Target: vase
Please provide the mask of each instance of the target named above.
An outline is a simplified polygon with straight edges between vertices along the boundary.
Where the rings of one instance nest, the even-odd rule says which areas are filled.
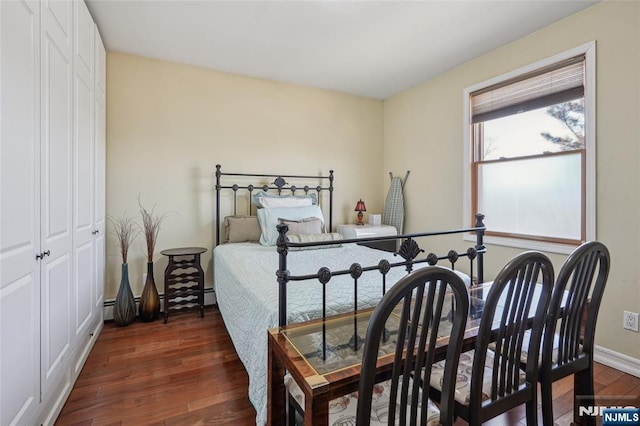
[[[153,272],[153,262],[147,262],[147,278],[140,298],[139,313],[140,319],[144,322],[149,322],[153,321],[157,318],[160,311],[160,301],[158,292],[155,283]]]
[[[123,262],[122,266],[120,287],[114,303],[113,314],[114,323],[118,326],[126,326],[132,323],[136,316],[136,303],[130,285],[128,273],[128,264]]]

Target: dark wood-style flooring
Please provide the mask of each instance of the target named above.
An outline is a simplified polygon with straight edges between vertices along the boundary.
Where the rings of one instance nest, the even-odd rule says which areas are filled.
[[[171,314],[167,325],[160,320],[149,323],[134,322],[131,326],[120,328],[110,322],[106,323],[55,425],[205,425],[251,425],[255,424],[255,411],[247,398],[248,377],[236,353],[217,309],[209,306],[202,320],[195,311]],[[608,404],[640,407],[640,379],[596,363],[595,384],[597,403],[605,399]],[[572,404],[573,380],[569,377],[554,384],[554,416],[558,425],[570,425],[572,420]],[[525,411],[523,406],[487,423],[491,425],[524,425]],[[459,418],[455,425],[465,425]]]

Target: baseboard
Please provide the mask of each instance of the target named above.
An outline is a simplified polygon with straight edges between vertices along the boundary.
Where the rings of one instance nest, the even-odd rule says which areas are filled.
[[[110,299],[104,301],[104,320],[109,321],[113,320],[113,308],[115,299]],[[212,288],[204,289],[204,302],[205,306],[210,306],[216,304],[216,300],[215,293]],[[161,311],[163,308],[163,296],[164,295],[160,294],[160,299]],[[141,298],[137,297],[135,299],[136,304],[136,308],[138,308],[140,299]]]
[[[594,346],[594,359],[595,361],[634,376],[640,378],[640,360],[611,350],[597,345]]]

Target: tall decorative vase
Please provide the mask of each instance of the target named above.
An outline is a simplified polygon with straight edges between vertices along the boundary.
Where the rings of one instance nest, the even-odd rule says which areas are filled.
[[[147,278],[141,295],[139,309],[139,314],[142,321],[147,322],[153,321],[157,318],[160,311],[160,301],[158,292],[155,283],[153,272],[153,262],[147,262]]]
[[[115,300],[113,311],[113,317],[114,321],[117,326],[126,326],[132,323],[136,316],[136,304],[130,285],[128,274],[128,266],[127,262],[122,264],[121,280],[120,287]]]

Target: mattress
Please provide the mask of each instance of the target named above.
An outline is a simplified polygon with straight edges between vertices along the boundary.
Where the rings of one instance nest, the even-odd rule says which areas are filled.
[[[264,247],[254,243],[236,243],[217,246],[214,251],[214,287],[220,312],[237,353],[249,376],[249,399],[257,410],[256,425],[266,424],[267,410],[267,329],[278,325],[278,285],[276,279],[279,258],[275,247]],[[359,263],[362,267],[376,265],[382,258],[396,263],[403,260],[390,253],[354,244],[342,244],[342,247],[299,251],[290,251],[287,257],[287,267],[291,275],[315,274],[322,265],[333,271],[348,269],[354,263]],[[288,282],[287,303],[288,324],[320,317],[322,312],[322,285],[316,280]],[[327,285],[327,316],[354,310],[353,279],[347,275],[332,278]],[[380,271],[366,271],[358,280],[358,309],[375,306],[382,296],[382,281]],[[407,273],[404,267],[395,267],[387,275],[386,284],[388,289]],[[465,274],[464,278],[469,284],[469,278]]]

